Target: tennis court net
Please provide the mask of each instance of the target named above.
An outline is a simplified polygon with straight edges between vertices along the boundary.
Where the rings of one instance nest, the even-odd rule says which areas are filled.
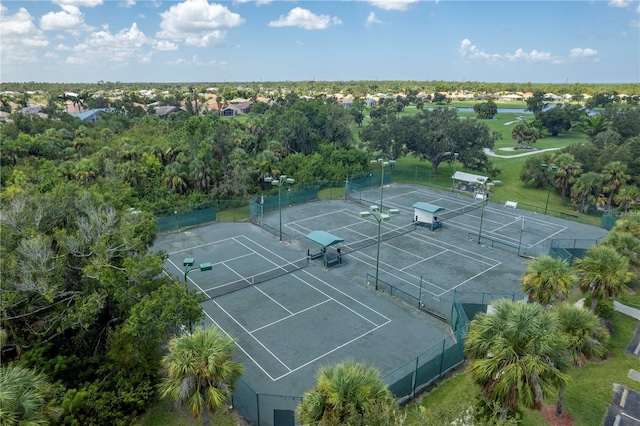
[[[284,275],[289,274],[307,267],[309,264],[309,259],[306,257],[283,265],[281,265],[273,268],[264,272],[247,277],[245,277],[239,280],[219,285],[219,286],[206,290],[205,293],[211,298],[215,298],[261,283],[265,282]]]
[[[455,209],[446,211],[438,216],[440,220],[446,220],[478,209],[482,207],[482,200],[477,202],[470,205]]]
[[[344,253],[348,253],[364,249],[365,248],[377,244],[377,235],[357,241],[343,244],[343,249]],[[415,224],[411,223],[413,224],[406,225],[380,234],[380,241],[386,241],[399,236],[404,235],[414,230],[415,230]]]

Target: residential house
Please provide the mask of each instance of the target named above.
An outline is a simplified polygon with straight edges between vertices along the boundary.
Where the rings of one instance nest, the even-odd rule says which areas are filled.
[[[73,114],[74,117],[79,118],[83,121],[90,122],[94,124],[101,118],[101,113],[114,113],[116,109],[112,108],[101,108],[97,109],[91,109],[81,113]]]
[[[228,106],[222,110],[222,116],[233,116],[241,114],[247,114],[249,111],[249,109],[253,102],[249,101],[245,101],[247,102],[237,104],[233,104]]]
[[[173,113],[184,111],[184,109],[173,106],[158,106],[153,109],[156,116],[165,117]]]
[[[347,96],[340,100],[340,104],[345,108],[351,108],[351,107],[353,103],[353,96],[351,95],[347,95]]]

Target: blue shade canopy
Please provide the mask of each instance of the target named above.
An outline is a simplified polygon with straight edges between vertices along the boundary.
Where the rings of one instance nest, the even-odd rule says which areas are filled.
[[[445,210],[445,208],[437,206],[423,202],[417,202],[413,204],[413,208],[417,209],[431,213],[437,213]]]
[[[313,231],[306,235],[306,238],[324,247],[329,247],[336,244],[344,242],[344,239],[338,237],[327,232],[323,231]]]

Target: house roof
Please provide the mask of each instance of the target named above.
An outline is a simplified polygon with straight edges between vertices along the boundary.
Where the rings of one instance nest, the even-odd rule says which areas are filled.
[[[445,208],[433,205],[428,203],[422,202],[415,202],[412,207],[419,210],[425,211],[431,213],[437,213],[445,210]]]
[[[481,182],[483,183],[489,180],[490,180],[489,177],[463,172],[457,171],[452,177],[453,180],[458,180],[470,183],[476,183]]]
[[[161,116],[165,116],[170,114],[176,112],[182,111],[182,109],[174,106],[157,106],[159,107],[155,107],[154,111],[156,115]]]
[[[98,109],[91,109],[81,113],[75,114],[73,114],[73,116],[81,119],[81,120],[85,120],[95,114],[102,112],[112,113],[115,112],[115,108],[102,108]]]
[[[340,243],[344,242],[344,239],[342,239],[325,231],[313,231],[306,235],[306,238],[325,247],[328,247]]]

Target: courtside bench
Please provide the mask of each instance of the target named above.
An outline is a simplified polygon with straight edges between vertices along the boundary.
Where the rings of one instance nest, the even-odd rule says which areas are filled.
[[[505,203],[505,207],[507,207],[511,208],[516,209],[518,204],[517,202],[510,201],[506,201]]]

